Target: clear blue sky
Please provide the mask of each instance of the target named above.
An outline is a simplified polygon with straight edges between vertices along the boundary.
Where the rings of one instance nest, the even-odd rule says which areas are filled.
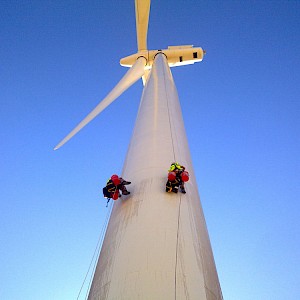
[[[141,80],[133,86],[74,138],[58,151],[51,150],[110,90],[127,70],[119,66],[119,59],[136,51],[134,1],[9,1],[1,0],[0,5],[0,136],[1,140],[0,193],[0,300],[71,300],[76,298],[89,264],[107,212],[101,190],[110,174],[121,172],[142,92]],[[207,52],[204,61],[195,65],[172,69],[181,104],[201,197],[224,298],[228,300],[298,300],[300,296],[300,223],[299,219],[300,178],[299,174],[300,132],[300,1],[207,1],[152,0],[148,41],[149,49],[162,49],[169,45],[192,44],[203,47]]]

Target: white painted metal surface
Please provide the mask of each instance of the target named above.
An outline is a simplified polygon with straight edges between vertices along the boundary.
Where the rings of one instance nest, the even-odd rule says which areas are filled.
[[[146,300],[191,299],[220,300],[222,296],[199,196],[191,160],[176,89],[166,58],[163,54],[158,54],[144,89],[134,131],[128,151],[122,174],[125,179],[133,182],[129,187],[131,194],[115,202],[88,298],[89,300],[122,299],[133,300],[137,299]],[[165,186],[168,168],[173,161],[177,161],[185,166],[190,174],[190,181],[186,183],[187,194],[165,193]]]

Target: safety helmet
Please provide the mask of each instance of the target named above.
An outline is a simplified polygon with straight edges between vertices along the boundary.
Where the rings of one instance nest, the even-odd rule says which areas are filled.
[[[118,175],[115,174],[111,176],[111,179],[115,186],[119,185],[121,183],[120,179]]]

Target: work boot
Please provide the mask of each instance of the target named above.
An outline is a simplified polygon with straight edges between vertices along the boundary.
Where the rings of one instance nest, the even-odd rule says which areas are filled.
[[[123,195],[127,195],[131,193],[130,192],[126,190],[123,190],[122,193]]]
[[[185,194],[186,192],[184,187],[181,187],[181,192]]]
[[[129,181],[125,181],[124,179],[123,183],[124,185],[128,185],[132,183]]]

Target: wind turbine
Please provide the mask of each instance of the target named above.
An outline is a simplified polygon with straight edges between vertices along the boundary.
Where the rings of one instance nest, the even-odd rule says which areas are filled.
[[[126,67],[131,67],[128,71],[113,89],[89,114],[64,138],[55,146],[54,150],[56,150],[62,146],[91,121],[115,100],[126,90],[138,80],[143,77],[143,83],[145,84],[147,78],[154,61],[155,56],[160,53],[163,53],[168,59],[168,63],[170,67],[191,64],[202,61],[204,52],[201,48],[195,48],[191,45],[175,46],[169,46],[168,49],[162,50],[147,50],[147,38],[148,24],[150,5],[150,0],[135,0],[136,18],[137,41],[138,47],[138,52],[136,53],[121,59],[120,64]]]
[[[150,4],[150,0],[135,0],[136,22],[138,52],[120,60],[120,64],[131,68],[110,93],[97,105],[95,109],[68,134],[54,149],[58,149],[104,109],[139,78],[143,77],[144,88],[135,126],[121,175],[132,182],[130,196],[120,201],[116,201],[114,205],[89,293],[88,300],[119,299],[141,300],[166,299],[185,299],[218,300],[223,299],[199,196],[176,88],[169,67],[195,63],[202,60],[204,52],[201,48],[195,48],[191,45],[170,47],[164,50],[147,50],[147,35]],[[165,192],[166,174],[171,161],[177,161],[186,166],[190,174],[190,180],[186,185],[187,194],[170,194]]]

